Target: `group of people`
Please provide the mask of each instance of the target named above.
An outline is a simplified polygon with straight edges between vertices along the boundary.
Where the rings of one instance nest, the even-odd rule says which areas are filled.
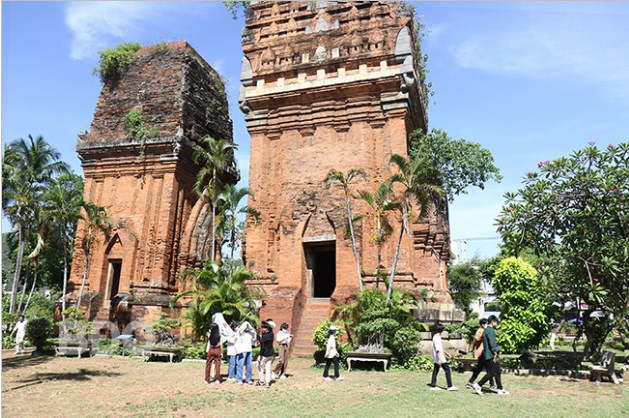
[[[482,387],[485,383],[490,382],[490,389],[495,391],[500,395],[509,395],[508,391],[504,390],[501,379],[501,370],[499,360],[499,355],[500,349],[496,339],[496,331],[499,321],[498,317],[492,315],[487,319],[481,319],[479,328],[476,332],[474,338],[474,342],[472,347],[473,353],[478,362],[466,386],[472,389],[479,395],[483,395]],[[452,384],[451,372],[442,343],[441,335],[445,327],[440,323],[435,324],[435,331],[432,339],[433,347],[433,355],[434,367],[430,386],[432,390],[442,390],[436,384],[437,378],[440,368],[443,368],[446,378],[447,390],[452,391],[458,390],[458,388]],[[475,380],[484,369],[486,373],[477,384]]]
[[[228,324],[220,312],[212,316],[212,325],[208,334],[207,355],[205,373],[205,383],[221,384],[220,369],[224,343],[226,347],[228,362],[228,381],[233,381],[239,384],[253,384],[253,361],[252,356],[253,348],[259,342],[260,349],[256,364],[258,379],[255,384],[268,387],[275,378],[286,379],[289,349],[293,337],[287,323],[283,323],[275,336],[274,331],[276,325],[271,318],[262,322],[259,335],[251,324],[245,320],[242,324]],[[273,370],[273,363],[275,358],[274,341],[277,341],[279,348],[279,361]],[[212,366],[215,370],[212,376]]]

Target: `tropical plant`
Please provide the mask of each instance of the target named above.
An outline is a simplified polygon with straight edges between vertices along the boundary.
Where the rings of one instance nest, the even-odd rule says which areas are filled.
[[[109,239],[109,234],[113,226],[112,222],[108,216],[104,207],[96,205],[90,202],[83,202],[82,206],[84,214],[82,214],[80,219],[84,224],[83,235],[80,239],[82,248],[84,255],[84,269],[79,294],[77,300],[76,307],[80,308],[85,284],[89,270],[93,250],[98,243],[97,239],[99,235],[103,234],[105,242]]]
[[[411,213],[413,200],[416,200],[420,206],[419,217],[422,218],[426,216],[430,207],[434,205],[440,207],[446,202],[442,202],[445,193],[439,184],[437,169],[429,164],[425,158],[417,157],[413,159],[403,157],[397,154],[393,154],[390,158],[390,164],[394,164],[397,168],[397,172],[392,176],[390,180],[392,184],[399,184],[402,188],[402,197],[400,207],[402,214],[402,222],[398,239],[387,291],[387,303],[390,299],[394,281],[402,238],[405,231],[410,238],[411,234],[409,224],[409,214]]]
[[[54,174],[68,171],[66,163],[59,161],[60,153],[48,144],[41,135],[34,139],[30,134],[26,140],[21,138],[10,143],[5,148],[2,173],[3,180],[2,189],[2,205],[4,213],[16,231],[18,242],[18,249],[12,287],[12,297],[10,303],[10,313],[14,313],[22,269],[22,263],[27,242],[33,231],[33,227],[39,225],[41,221],[39,218],[42,196],[49,184]]]
[[[63,257],[62,308],[62,314],[66,309],[66,301],[65,296],[67,292],[67,287],[70,259],[73,249],[73,237],[80,214],[83,192],[83,182],[82,178],[74,173],[68,173],[54,179],[50,187],[44,195],[44,216],[48,218],[55,231],[59,238],[59,245],[62,250]]]
[[[324,181],[325,187],[328,188],[334,185],[339,185],[342,187],[344,194],[346,206],[347,220],[356,267],[359,290],[363,291],[363,284],[360,263],[357,250],[356,242],[353,225],[355,220],[352,214],[349,187],[353,180],[366,177],[366,172],[362,169],[357,169],[350,169],[346,175],[339,171],[333,169],[329,171]]]
[[[171,331],[180,326],[181,322],[179,319],[170,317],[168,313],[164,312],[160,312],[160,319],[154,321],[152,326],[145,328],[145,332],[154,335],[156,340],[154,344],[159,345],[174,346],[176,343],[175,338]]]
[[[119,44],[114,48],[108,48],[99,52],[99,66],[93,69],[93,73],[99,76],[102,83],[113,82],[117,81],[125,72],[138,51],[142,48],[141,44],[135,42],[130,43],[123,43]]]
[[[538,170],[527,174],[524,180],[524,186],[515,193],[505,194],[506,202],[497,220],[498,228],[506,247],[517,255],[527,248],[532,248],[541,259],[541,274],[547,285],[547,292],[559,300],[567,297],[573,301],[579,300],[588,305],[578,335],[589,334],[588,341],[600,334],[590,326],[591,313],[599,309],[607,319],[608,331],[615,326],[626,336],[629,331],[629,234],[627,197],[629,193],[629,143],[611,144],[601,150],[592,142],[583,150],[574,151],[570,156],[538,163]]]
[[[201,139],[201,143],[202,147],[193,154],[193,158],[194,162],[201,165],[201,168],[197,174],[194,189],[198,196],[208,200],[212,207],[211,236],[211,251],[210,256],[211,260],[215,260],[216,254],[216,227],[217,207],[220,201],[219,197],[223,191],[225,186],[223,178],[228,169],[234,165],[233,152],[238,148],[235,144],[223,139],[214,139],[208,135]]]
[[[362,190],[354,197],[367,203],[371,209],[373,215],[374,225],[374,229],[370,237],[371,241],[377,246],[376,288],[378,289],[380,280],[382,276],[381,270],[382,264],[382,245],[392,233],[393,229],[389,221],[387,216],[389,212],[400,208],[401,202],[394,199],[391,181],[379,183],[375,194]]]
[[[246,320],[255,325],[259,324],[259,319],[255,302],[251,287],[246,285],[246,281],[254,278],[253,273],[241,267],[236,267],[230,272],[213,261],[209,260],[204,263],[203,269],[186,269],[181,280],[192,279],[188,289],[180,293],[171,300],[172,307],[180,300],[189,301],[183,313],[184,324],[192,328],[197,338],[206,335],[210,328],[212,315],[221,312],[229,323],[234,320],[242,322]]]
[[[497,336],[497,341],[504,352],[515,353],[539,346],[548,334],[548,329],[550,304],[544,298],[540,284],[538,272],[527,262],[519,258],[511,257],[501,261],[492,280],[492,284],[497,293],[501,309],[501,315],[500,331]]]

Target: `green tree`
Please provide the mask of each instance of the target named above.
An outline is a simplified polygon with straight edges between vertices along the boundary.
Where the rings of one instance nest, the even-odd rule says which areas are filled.
[[[81,216],[81,209],[83,202],[82,198],[83,194],[83,179],[78,175],[74,173],[68,173],[54,179],[50,187],[44,195],[44,216],[48,218],[50,224],[53,226],[54,232],[58,237],[58,243],[61,248],[63,257],[63,269],[62,290],[63,294],[62,301],[62,320],[66,320],[63,316],[66,309],[66,299],[68,275],[71,255],[73,251],[73,236],[76,230],[77,223]]]
[[[3,193],[2,200],[3,211],[16,231],[18,239],[18,250],[12,286],[12,295],[10,305],[10,314],[15,310],[24,254],[28,238],[32,235],[33,227],[41,222],[37,217],[40,213],[39,209],[44,191],[55,174],[67,171],[67,164],[59,160],[60,155],[58,151],[52,147],[40,136],[33,138],[30,134],[25,141],[21,138],[10,143],[5,148],[2,173],[3,181],[2,189]]]
[[[459,264],[448,269],[448,279],[449,289],[454,301],[458,304],[460,308],[464,310],[467,316],[471,313],[470,304],[481,296],[481,282],[483,278],[479,269],[479,263],[477,259],[471,261]]]
[[[492,285],[497,292],[501,311],[501,318],[500,331],[498,335],[498,342],[504,352],[520,352],[538,346],[548,334],[548,327],[550,306],[543,294],[543,290],[540,284],[538,272],[527,262],[519,258],[510,257],[501,261],[492,280]]]
[[[246,285],[246,280],[255,279],[253,273],[239,266],[228,272],[225,266],[219,266],[215,261],[207,260],[202,269],[186,269],[181,280],[192,279],[188,289],[178,294],[171,302],[172,307],[181,299],[186,300],[191,299],[183,313],[184,324],[192,327],[196,336],[201,337],[207,334],[211,325],[211,318],[214,313],[221,312],[228,322],[233,320],[242,321],[246,320],[254,324],[258,324],[259,320],[251,286]]]
[[[446,203],[444,201],[445,192],[437,182],[437,175],[435,167],[431,166],[424,158],[418,158],[412,159],[403,157],[397,154],[393,154],[390,158],[390,164],[396,165],[397,171],[391,178],[392,184],[399,184],[402,188],[402,198],[400,204],[402,215],[402,221],[398,238],[393,264],[391,271],[387,293],[387,302],[389,302],[391,297],[402,238],[405,231],[410,238],[411,234],[409,224],[409,216],[411,213],[413,200],[418,201],[420,209],[417,217],[422,218],[426,216],[430,207],[435,204],[439,207]]]
[[[374,225],[374,229],[370,237],[372,242],[377,246],[376,290],[378,289],[380,280],[382,276],[381,270],[382,258],[381,251],[382,245],[392,233],[393,229],[389,221],[387,216],[389,212],[400,208],[401,202],[395,199],[393,195],[392,185],[390,181],[379,183],[375,194],[362,190],[358,192],[356,198],[361,200],[367,203],[371,209],[373,215]]]
[[[84,213],[79,220],[85,223],[85,229],[81,241],[81,247],[83,251],[85,259],[84,264],[84,270],[80,289],[75,308],[80,309],[81,302],[85,284],[89,270],[92,255],[94,249],[98,243],[97,239],[99,235],[103,234],[106,242],[109,238],[109,234],[112,228],[112,222],[108,216],[104,207],[88,202],[83,202],[82,207]]]
[[[466,188],[473,186],[484,189],[484,184],[491,180],[500,182],[502,178],[499,170],[494,164],[494,160],[490,151],[473,142],[462,139],[454,140],[448,136],[446,132],[439,129],[433,129],[427,133],[418,130],[413,132],[410,137],[411,147],[411,158],[420,159],[436,169],[436,179],[430,178],[429,184],[438,184],[447,192],[448,198],[451,202],[457,195],[467,193]]]
[[[350,169],[346,175],[339,171],[333,169],[329,171],[324,180],[325,187],[328,188],[334,185],[339,185],[342,187],[344,194],[346,206],[347,219],[355,262],[360,292],[363,290],[362,274],[357,249],[353,225],[355,220],[352,214],[350,194],[349,187],[353,180],[366,177],[366,172],[362,169]]]
[[[43,352],[44,346],[47,340],[52,334],[52,323],[49,318],[43,317],[30,319],[26,325],[26,334],[28,338],[33,344],[36,348],[35,353],[39,354]]]
[[[607,318],[613,315],[608,328],[617,327],[626,335],[629,328],[629,246],[628,225],[629,213],[627,203],[629,192],[629,144],[610,145],[601,150],[591,143],[587,148],[573,152],[570,156],[538,163],[538,171],[528,173],[524,180],[524,186],[515,193],[505,194],[506,202],[497,221],[499,231],[506,246],[517,255],[526,248],[532,248],[540,256],[543,274],[549,283],[549,288],[557,299],[570,295],[571,299],[584,301],[588,307],[584,320],[584,330],[589,340],[603,334],[590,327],[589,314],[595,310],[602,310]]]
[[[224,139],[215,139],[209,136],[205,136],[201,140],[202,147],[193,154],[194,162],[201,165],[196,179],[194,190],[200,197],[208,200],[212,207],[211,236],[211,259],[215,261],[216,253],[216,227],[217,207],[220,201],[220,196],[223,191],[225,186],[224,177],[230,167],[234,166],[233,152],[237,149],[236,145]]]

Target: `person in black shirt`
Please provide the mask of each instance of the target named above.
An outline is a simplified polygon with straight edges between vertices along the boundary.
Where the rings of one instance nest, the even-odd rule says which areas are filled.
[[[271,378],[271,369],[275,354],[273,346],[274,336],[272,328],[267,322],[263,322],[261,330],[262,333],[260,341],[260,352],[258,358],[258,385],[263,385],[270,388]]]

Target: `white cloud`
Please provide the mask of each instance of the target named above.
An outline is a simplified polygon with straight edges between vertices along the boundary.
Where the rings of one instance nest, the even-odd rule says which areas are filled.
[[[450,50],[457,64],[462,67],[476,69],[495,74],[536,78],[571,77],[580,81],[598,83],[621,96],[629,96],[629,56],[625,46],[629,44],[629,27],[626,23],[626,14],[603,9],[596,13],[585,13],[576,4],[571,8],[535,8],[525,7],[514,14],[506,14],[504,20],[479,29],[472,35],[452,46]]]
[[[137,35],[143,26],[160,18],[167,18],[177,10],[185,10],[185,8],[177,8],[176,4],[144,2],[105,1],[107,2],[76,2],[67,4],[65,22],[74,35],[71,46],[71,58],[76,60],[97,58],[97,51],[110,45],[112,38],[122,39]]]

